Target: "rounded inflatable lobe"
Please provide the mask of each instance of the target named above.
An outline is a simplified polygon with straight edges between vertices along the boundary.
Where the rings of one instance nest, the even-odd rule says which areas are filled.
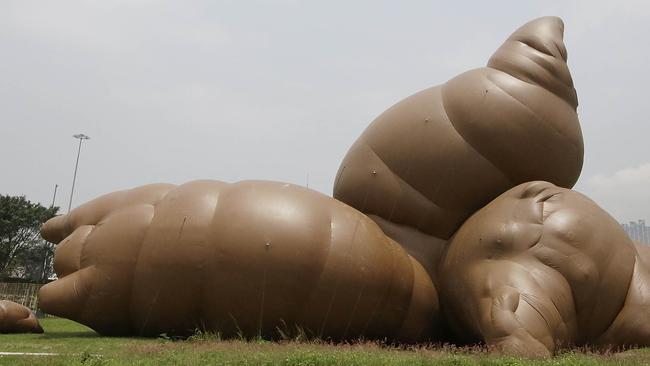
[[[440,289],[445,314],[457,336],[468,342],[483,341],[500,352],[528,355],[551,354],[560,347],[577,344],[599,344],[616,347],[633,344],[650,345],[650,328],[638,324],[650,321],[650,280],[645,253],[638,249],[616,221],[592,201],[579,193],[544,182],[530,182],[515,187],[500,196],[469,218],[452,238],[440,269]]]
[[[80,322],[105,335],[189,335],[198,329],[219,332],[225,337],[234,336],[277,338],[300,329],[308,335],[329,339],[386,338],[407,342],[431,339],[438,327],[438,295],[427,272],[396,243],[385,235],[373,221],[353,208],[320,193],[290,184],[261,181],[246,181],[233,184],[207,180],[190,182],[180,186],[152,185],[101,197],[45,224],[49,238],[63,238],[55,252],[55,266],[59,279],[43,287],[39,295],[40,304],[44,311]]]

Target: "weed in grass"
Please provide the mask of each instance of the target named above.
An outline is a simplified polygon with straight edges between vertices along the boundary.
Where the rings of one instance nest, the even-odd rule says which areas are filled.
[[[89,366],[99,366],[104,364],[101,355],[90,354],[92,353],[85,351],[80,354],[79,359],[81,364]]]
[[[192,342],[204,342],[208,341],[217,342],[222,340],[222,336],[220,332],[215,332],[205,331],[197,329],[198,330],[195,330],[194,334],[187,338],[187,341]]]

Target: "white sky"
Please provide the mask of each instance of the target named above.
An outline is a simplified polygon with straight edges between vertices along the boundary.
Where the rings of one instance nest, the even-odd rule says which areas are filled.
[[[592,197],[620,221],[650,217],[650,101],[650,42],[650,1],[497,1],[483,2],[445,1],[53,1],[1,0],[0,11],[0,194],[25,194],[28,199],[50,204],[55,183],[60,187],[55,204],[67,208],[77,146],[71,135],[82,131],[93,138],[83,146],[73,206],[107,192],[153,182],[179,183],[200,178],[225,180],[270,179],[305,185],[308,174],[310,187],[330,195],[338,165],[350,145],[373,118],[399,100],[422,89],[439,84],[464,71],[481,66],[513,30],[537,16],[558,15],[565,21],[565,40],[569,54],[569,63],[580,101],[579,111],[585,142],[585,166],[576,189]]]

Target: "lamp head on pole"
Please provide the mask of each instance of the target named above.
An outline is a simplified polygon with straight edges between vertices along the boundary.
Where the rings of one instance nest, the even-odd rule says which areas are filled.
[[[78,139],[83,140],[90,139],[90,137],[82,133],[83,134],[77,134],[73,135],[73,137]]]

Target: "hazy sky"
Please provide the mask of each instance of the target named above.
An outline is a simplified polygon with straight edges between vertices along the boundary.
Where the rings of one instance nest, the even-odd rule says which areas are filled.
[[[245,179],[271,179],[306,185],[330,195],[336,168],[350,145],[373,118],[399,100],[415,92],[443,82],[463,71],[481,66],[513,30],[535,17],[558,14],[565,22],[565,40],[569,54],[569,63],[580,101],[579,111],[585,142],[585,165],[576,189],[590,196],[621,221],[650,217],[650,41],[650,2],[640,1],[332,1],[0,1],[0,7],[0,194],[25,194],[28,199],[50,204],[55,183],[60,187],[55,204],[67,208],[77,146],[71,135],[82,132],[93,137],[83,146],[73,206],[106,192],[154,182],[181,183],[198,177],[234,181]]]

